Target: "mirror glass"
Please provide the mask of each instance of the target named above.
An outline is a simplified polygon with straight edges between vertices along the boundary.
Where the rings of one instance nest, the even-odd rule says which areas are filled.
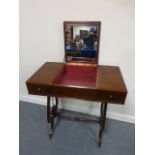
[[[98,57],[99,42],[99,38],[100,26],[99,22],[81,23],[73,22],[74,23],[68,22],[70,23],[64,22],[64,29],[65,45],[66,61],[69,62],[86,62],[97,63]]]

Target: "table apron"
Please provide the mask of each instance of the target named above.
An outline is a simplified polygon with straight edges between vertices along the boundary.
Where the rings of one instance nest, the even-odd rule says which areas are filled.
[[[122,92],[114,91],[100,90],[96,89],[92,89],[76,87],[69,87],[53,86],[37,84],[27,84],[27,89],[28,87],[29,94],[37,95],[48,96],[62,97],[73,98],[86,100],[104,102],[108,102],[115,103],[124,104],[126,95],[126,93]]]

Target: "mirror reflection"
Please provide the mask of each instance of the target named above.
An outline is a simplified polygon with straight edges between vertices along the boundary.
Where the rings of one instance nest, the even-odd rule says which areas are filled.
[[[72,61],[89,62],[87,61],[95,62],[97,57],[98,37],[97,26],[81,25],[75,25],[67,24],[69,25],[65,25],[65,47],[66,57],[66,61]]]

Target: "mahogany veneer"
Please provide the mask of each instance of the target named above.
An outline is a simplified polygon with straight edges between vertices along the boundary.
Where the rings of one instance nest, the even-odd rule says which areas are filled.
[[[100,65],[94,66],[80,66],[68,65],[64,63],[51,62],[47,62],[26,82],[29,94],[48,96],[63,97],[67,97],[88,100],[106,102],[110,102],[115,103],[124,104],[125,99],[127,92],[119,67],[111,66],[104,66]]]

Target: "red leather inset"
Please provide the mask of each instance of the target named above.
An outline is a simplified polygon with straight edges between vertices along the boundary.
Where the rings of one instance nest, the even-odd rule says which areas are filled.
[[[53,82],[55,84],[68,85],[90,87],[96,87],[96,79],[97,67],[95,66],[81,66],[69,65],[65,65],[63,69],[56,78]]]

